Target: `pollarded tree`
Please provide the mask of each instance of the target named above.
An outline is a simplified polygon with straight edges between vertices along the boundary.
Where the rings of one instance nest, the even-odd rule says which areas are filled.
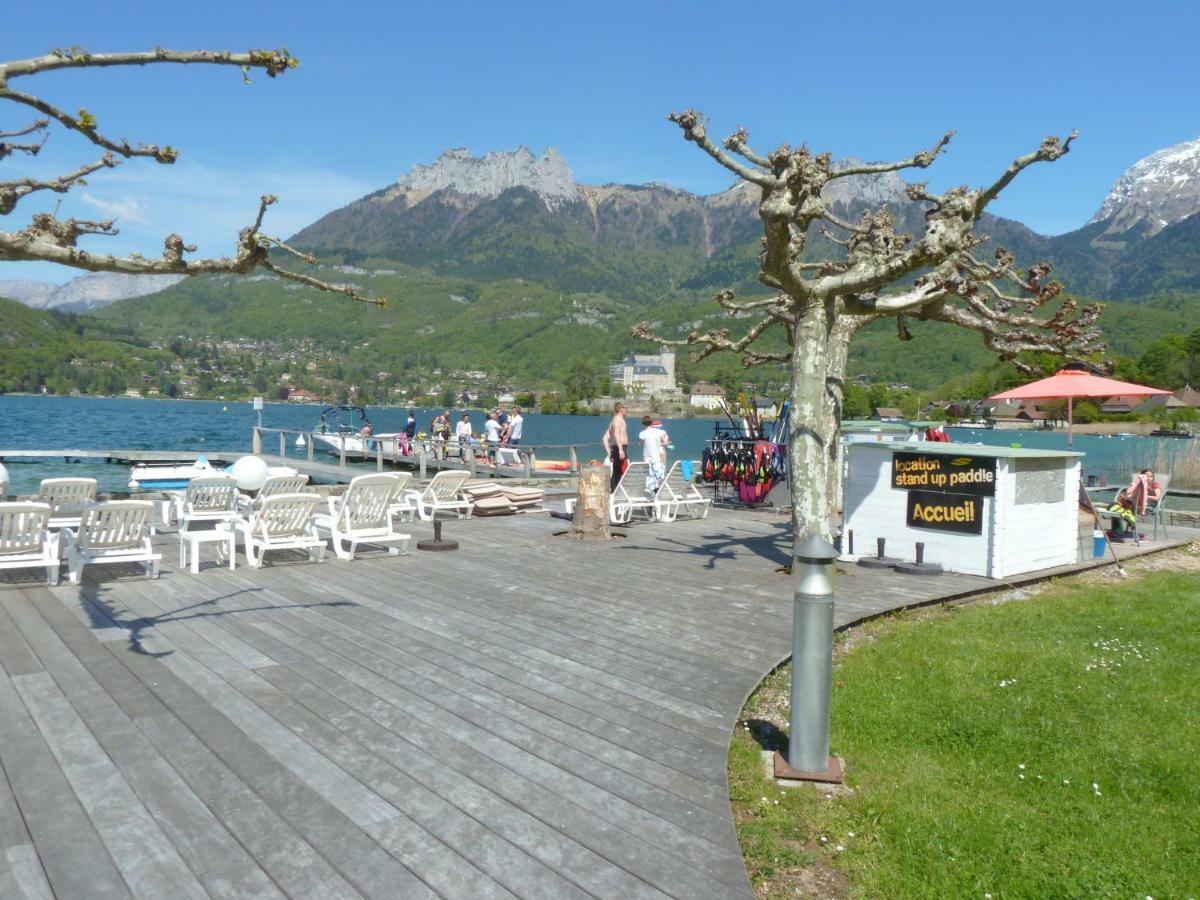
[[[100,130],[96,117],[83,108],[75,116],[35,95],[15,90],[13,81],[48,71],[165,64],[206,64],[238,67],[247,82],[252,69],[262,69],[272,78],[296,67],[298,61],[285,50],[251,50],[246,53],[154,49],[140,52],[92,54],[76,47],[29,59],[0,62],[0,99],[24,106],[41,116],[23,127],[0,132],[0,162],[16,152],[36,156],[48,138],[52,120],[102,149],[104,155],[54,179],[24,178],[0,182],[0,215],[10,215],[25,197],[41,191],[65,194],[93,173],[113,168],[129,158],[147,158],[161,164],[174,164],[179,153],[169,145],[131,144],[128,140],[107,138]],[[15,231],[0,230],[0,261],[48,261],[80,269],[131,274],[245,274],[260,268],[317,289],[345,294],[353,299],[382,305],[383,299],[366,299],[352,286],[331,284],[281,267],[269,258],[274,247],[314,264],[316,259],[261,231],[266,210],[278,197],[263,194],[254,222],[238,232],[234,258],[184,259],[196,249],[176,233],[165,238],[162,255],[153,259],[135,252],[125,257],[79,249],[80,237],[118,234],[114,220],[59,219],[55,213],[35,213],[25,227]]]
[[[885,207],[865,211],[857,222],[842,221],[827,206],[821,192],[837,179],[928,167],[952,139],[949,131],[933,147],[899,162],[835,166],[830,155],[784,145],[765,155],[754,150],[741,127],[718,145],[709,138],[701,113],[689,111],[670,116],[690,141],[760,192],[759,213],[764,229],[758,279],[776,293],[763,299],[737,300],[730,290],[717,294],[716,301],[732,314],[761,316],[742,336],[732,337],[728,328],[692,333],[682,340],[666,340],[653,334],[647,322],[634,327],[635,336],[667,344],[695,347],[694,360],[722,350],[741,354],[747,366],[773,361],[791,361],[791,396],[789,461],[795,541],[816,533],[829,537],[829,518],[838,489],[838,444],[848,350],[855,333],[870,322],[896,316],[900,340],[910,339],[904,318],[939,321],[976,331],[1001,358],[1026,368],[1019,354],[1030,351],[1078,357],[1104,349],[1094,324],[1101,311],[1099,305],[1084,306],[1062,295],[1062,285],[1046,279],[1051,267],[1042,262],[1021,273],[1011,252],[997,248],[992,263],[978,259],[977,248],[985,239],[974,231],[987,206],[1023,170],[1036,162],[1056,160],[1068,152],[1074,136],[1046,138],[1037,150],[1015,159],[993,184],[977,189],[960,187],[935,195],[922,182],[908,186],[908,197],[925,205],[925,232],[919,239],[896,231],[894,215]],[[845,249],[841,259],[808,260],[804,252],[814,227]],[[778,351],[754,348],[765,334],[782,331],[788,348]]]

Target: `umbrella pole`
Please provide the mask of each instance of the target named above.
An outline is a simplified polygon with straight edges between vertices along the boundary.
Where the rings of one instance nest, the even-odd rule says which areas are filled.
[[[1068,396],[1068,448],[1071,449],[1073,445],[1073,398]]]

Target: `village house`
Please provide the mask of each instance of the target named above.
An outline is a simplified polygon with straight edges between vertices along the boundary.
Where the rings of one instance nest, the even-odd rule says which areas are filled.
[[[726,395],[726,390],[720,386],[701,382],[694,384],[691,388],[689,399],[690,406],[701,409],[710,410],[716,410],[720,408],[722,402]]]

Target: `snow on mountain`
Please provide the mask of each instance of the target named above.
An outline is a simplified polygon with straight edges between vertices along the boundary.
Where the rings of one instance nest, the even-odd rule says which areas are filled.
[[[1147,235],[1152,235],[1200,210],[1200,138],[1158,151],[1134,164],[1119,179],[1089,223],[1110,222],[1105,234],[1124,232],[1142,223]]]

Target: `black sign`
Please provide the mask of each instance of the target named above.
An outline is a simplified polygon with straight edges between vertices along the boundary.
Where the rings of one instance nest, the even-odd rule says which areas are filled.
[[[970,534],[981,534],[984,501],[977,496],[930,491],[910,490],[908,494],[906,524],[911,527]]]
[[[977,496],[995,496],[996,457],[954,456],[946,454],[933,454],[902,452],[894,452],[893,456],[892,473],[892,487],[896,489],[944,492]]]

